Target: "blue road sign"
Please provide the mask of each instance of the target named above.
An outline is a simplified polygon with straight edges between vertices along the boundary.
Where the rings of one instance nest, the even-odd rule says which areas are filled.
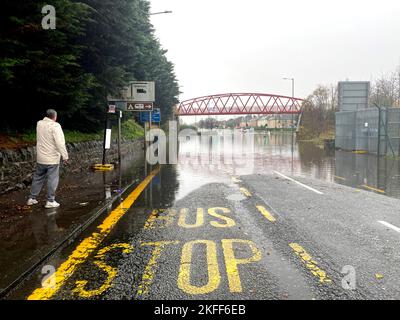
[[[154,111],[152,113],[151,122],[154,123],[160,123],[161,121],[161,116],[160,109],[154,109]],[[144,111],[145,112],[140,112],[140,116],[139,120],[141,123],[150,122],[150,112]]]

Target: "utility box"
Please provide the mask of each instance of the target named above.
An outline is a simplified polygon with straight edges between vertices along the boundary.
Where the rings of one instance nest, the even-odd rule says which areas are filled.
[[[370,91],[370,82],[366,81],[346,81],[338,83],[338,97],[339,111],[354,111],[366,109],[368,108],[369,97]]]

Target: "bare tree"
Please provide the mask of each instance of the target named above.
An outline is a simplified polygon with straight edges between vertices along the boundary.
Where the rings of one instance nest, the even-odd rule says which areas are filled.
[[[338,85],[332,85],[330,86],[331,92],[330,98],[331,110],[334,111],[338,110]]]
[[[329,110],[331,105],[330,100],[330,90],[329,86],[319,85],[307,99],[307,101],[311,102],[314,107],[318,109],[325,110]]]
[[[397,72],[393,72],[389,74],[382,76],[374,81],[371,90],[370,104],[377,104],[381,106],[392,107],[400,107],[400,66]]]
[[[400,64],[397,69],[397,102],[396,106],[400,108]]]
[[[338,91],[337,86],[333,85],[328,86],[320,85],[313,91],[313,93],[307,97],[303,113],[299,137],[302,139],[312,139],[320,137],[321,134],[326,134],[334,131],[335,115],[335,110],[337,109],[338,99]]]

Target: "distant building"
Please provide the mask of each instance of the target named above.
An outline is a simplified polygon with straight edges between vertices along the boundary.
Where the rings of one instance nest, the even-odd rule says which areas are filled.
[[[253,118],[252,120],[248,121],[248,126],[254,128],[258,126],[258,122],[257,118]]]
[[[258,127],[273,128],[274,126],[274,119],[272,115],[267,115],[265,116],[261,116],[257,121],[257,125]]]
[[[264,115],[259,117],[255,117],[255,116],[251,118],[247,117],[239,122],[237,126],[239,128],[257,128],[274,129],[291,128],[294,123],[295,126],[297,122],[297,114],[293,118],[294,121],[292,123],[292,115]]]

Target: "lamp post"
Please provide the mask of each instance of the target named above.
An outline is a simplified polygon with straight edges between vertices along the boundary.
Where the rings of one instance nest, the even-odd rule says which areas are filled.
[[[293,78],[283,78],[283,80],[288,80],[292,81],[292,96],[294,99],[295,91],[295,79]]]
[[[295,78],[283,78],[283,80],[290,80],[292,83],[292,98],[294,98],[295,94]],[[293,125],[293,121],[294,121],[293,117],[293,113],[292,114],[292,127]],[[293,107],[293,100],[292,102],[292,109]],[[293,112],[293,109],[292,111]]]
[[[292,175],[294,170],[293,164],[294,158],[294,126],[293,128],[294,119],[293,112],[292,115],[292,119],[291,123],[292,131],[291,147],[292,161]],[[295,92],[295,79],[293,78],[283,78],[283,80],[290,80],[292,83],[292,98],[294,98]],[[293,101],[292,99],[292,113],[293,111]]]

